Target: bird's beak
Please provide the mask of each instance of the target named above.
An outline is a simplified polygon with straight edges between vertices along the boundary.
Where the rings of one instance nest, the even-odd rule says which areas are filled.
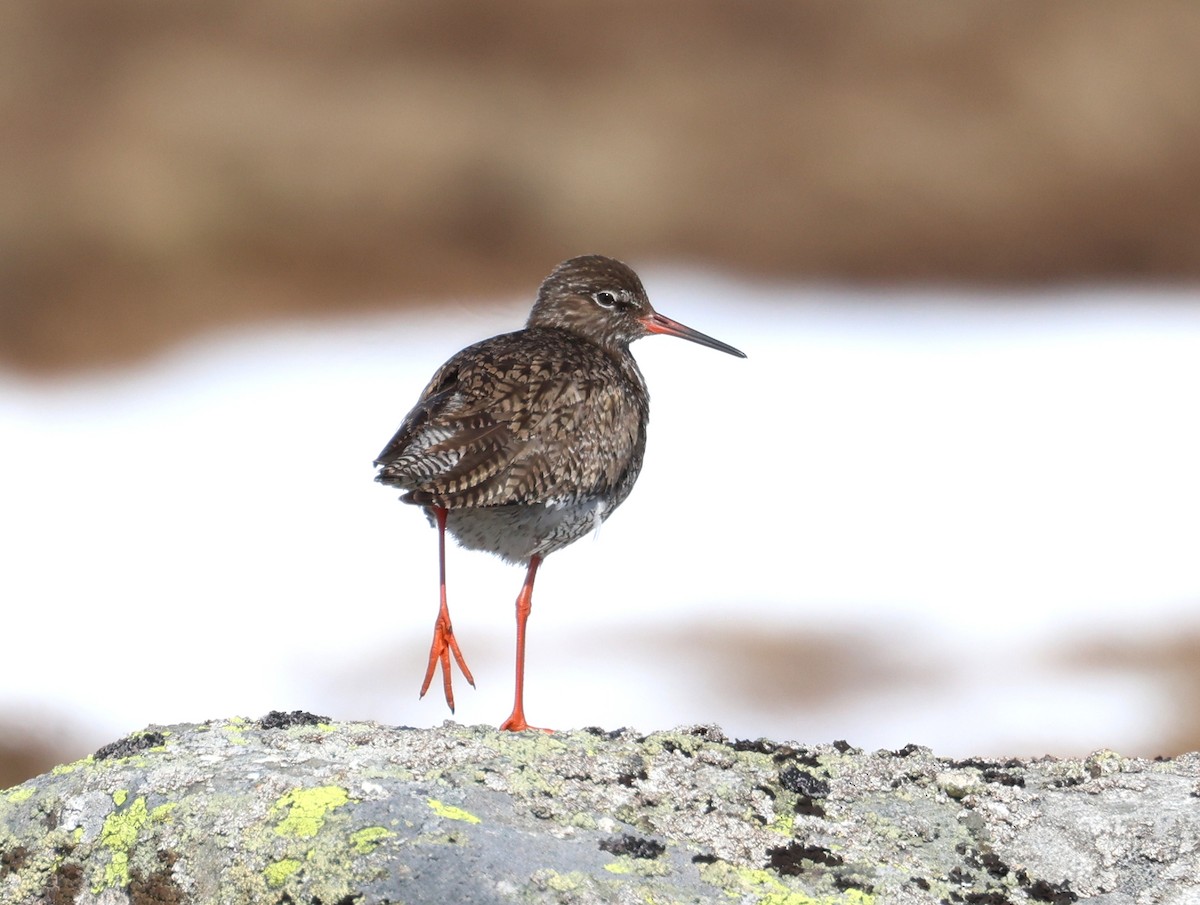
[[[731,346],[655,312],[638,319],[649,333],[666,335],[678,337],[742,358],[746,358],[746,354]]]

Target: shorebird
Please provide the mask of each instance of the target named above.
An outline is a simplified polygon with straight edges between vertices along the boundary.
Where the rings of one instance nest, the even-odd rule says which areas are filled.
[[[523,701],[525,634],[537,569],[545,557],[596,529],[628,496],[642,467],[649,410],[647,386],[628,346],[650,333],[675,336],[743,358],[741,351],[655,312],[636,273],[622,262],[598,254],[571,258],[557,266],[542,284],[524,329],[477,342],[454,355],[437,371],[376,461],[379,482],[405,490],[401,501],[423,507],[439,535],[440,605],[420,697],[425,695],[440,663],[446,702],[454,712],[450,657],[473,687],[475,683],[454,635],[446,597],[445,535],[448,530],[463,548],[488,551],[527,570],[516,604],[517,631],[514,707],[501,730],[528,730]]]

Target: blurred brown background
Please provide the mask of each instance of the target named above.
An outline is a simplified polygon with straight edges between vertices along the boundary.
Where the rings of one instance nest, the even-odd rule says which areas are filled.
[[[0,144],[0,362],[42,371],[125,361],[212,325],[528,287],[554,261],[588,249],[794,279],[1026,281],[1196,277],[1200,264],[1200,7],[1180,3],[990,2],[872,4],[867,2],[641,3],[229,2],[14,0],[0,7],[0,87],[5,139]]]
[[[11,0],[0,7],[0,367],[39,376],[133,362],[201,330],[286,316],[312,316],[450,299],[465,293],[527,292],[555,261],[586,250],[788,280],[968,282],[979,285],[1068,281],[1195,280],[1200,270],[1200,6],[1177,3],[1019,2],[893,3],[846,2],[523,2],[498,5],[386,0],[164,3],[153,0]],[[56,756],[46,743],[16,747],[0,740],[0,789]],[[1121,655],[1182,664],[1175,680],[1190,693],[1198,685],[1189,647]],[[1171,744],[1200,746],[1194,725]]]

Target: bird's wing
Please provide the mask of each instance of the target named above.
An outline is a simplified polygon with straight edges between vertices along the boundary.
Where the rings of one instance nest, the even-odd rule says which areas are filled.
[[[618,482],[640,452],[641,418],[613,365],[611,374],[602,363],[588,362],[586,367],[565,367],[559,355],[504,354],[505,348],[488,349],[485,342],[458,354],[438,371],[405,421],[378,458],[379,480],[408,490],[405,500],[454,508],[557,502],[603,492]]]

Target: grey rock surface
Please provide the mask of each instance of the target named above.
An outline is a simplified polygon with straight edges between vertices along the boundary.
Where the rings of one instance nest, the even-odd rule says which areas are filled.
[[[711,726],[641,735],[627,730],[512,734],[452,724],[431,731],[340,722],[294,713],[145,730],[0,794],[0,902],[96,905],[184,903],[363,905],[382,903],[748,903],[784,905],[957,902],[991,905],[1028,902],[1200,903],[1200,754],[1149,762],[1102,751],[1084,760],[949,761],[919,747],[868,753],[847,746],[729,740]]]

